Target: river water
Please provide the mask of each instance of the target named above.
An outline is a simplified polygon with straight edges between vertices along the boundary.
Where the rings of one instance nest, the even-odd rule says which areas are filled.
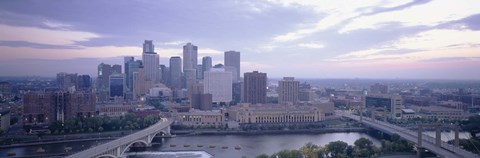
[[[353,145],[354,141],[362,137],[372,140],[376,146],[380,146],[380,141],[364,133],[325,133],[323,134],[296,134],[264,135],[225,135],[203,136],[198,136],[180,137],[164,139],[163,141],[163,145],[155,146],[149,149],[149,154],[130,153],[129,158],[144,158],[157,157],[159,156],[151,153],[151,151],[195,151],[202,150],[216,157],[225,158],[233,158],[245,156],[249,158],[264,154],[270,155],[281,150],[286,149],[290,150],[294,149],[298,149],[309,142],[322,146],[330,142],[339,140],[347,143]],[[242,147],[239,149],[235,149],[235,147]],[[175,147],[171,147],[172,143]],[[210,146],[216,146],[213,148]]]
[[[226,157],[233,158],[245,156],[251,158],[262,154],[266,154],[270,155],[281,150],[286,149],[290,150],[294,149],[298,149],[309,142],[322,146],[330,142],[339,140],[347,143],[353,146],[354,141],[363,137],[372,140],[375,146],[381,146],[379,140],[367,134],[353,132],[351,133],[333,133],[311,134],[278,134],[256,135],[209,135],[187,136],[178,136],[175,138],[156,138],[153,143],[152,147],[143,152],[131,152],[124,156],[129,158],[172,157],[172,152],[179,151],[199,151],[201,152],[187,153],[183,152],[184,157],[195,158],[202,158],[209,154],[222,158]],[[41,147],[45,149],[45,153],[64,153],[64,147],[71,147],[73,152],[86,149],[104,141],[84,141],[86,142],[62,143],[47,145],[41,145],[24,147],[0,149],[0,157],[8,157],[6,153],[15,152],[17,156],[34,156],[40,154],[36,151]],[[161,154],[165,151],[172,151],[169,155]],[[461,138],[467,137],[465,132],[460,135]],[[454,137],[449,135],[446,139]],[[429,132],[429,134],[434,135],[434,132]],[[235,147],[240,147],[240,149],[235,149]],[[178,155],[174,157],[182,157]],[[201,151],[205,151],[207,154]]]

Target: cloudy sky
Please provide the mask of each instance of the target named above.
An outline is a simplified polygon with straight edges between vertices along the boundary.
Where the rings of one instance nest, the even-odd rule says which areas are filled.
[[[140,56],[143,40],[154,40],[155,48],[160,55],[162,64],[168,65],[168,58],[172,56],[180,56],[185,43],[190,42],[199,47],[199,57],[212,56],[214,64],[223,62],[223,52],[230,50],[241,51],[242,72],[257,70],[267,73],[269,77],[293,76],[300,78],[430,78],[453,79],[480,79],[480,0],[474,0],[390,0],[380,1],[340,0],[336,1],[328,0],[250,0],[195,0],[190,1],[180,0],[151,1],[143,0],[97,0],[93,1],[75,0],[70,1],[2,0],[0,4],[0,76],[24,76],[28,75],[53,76],[58,72],[73,72],[95,75],[97,65],[102,62],[121,65],[123,56]]]

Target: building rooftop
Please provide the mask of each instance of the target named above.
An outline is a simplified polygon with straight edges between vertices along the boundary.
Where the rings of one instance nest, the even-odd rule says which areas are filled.
[[[415,111],[411,109],[402,109],[402,113],[407,114],[415,114]]]

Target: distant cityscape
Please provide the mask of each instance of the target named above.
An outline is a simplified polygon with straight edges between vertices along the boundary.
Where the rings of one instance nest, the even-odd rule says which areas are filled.
[[[241,74],[241,53],[237,51],[224,51],[224,63],[213,63],[210,56],[198,57],[198,47],[189,42],[183,46],[183,56],[172,56],[168,65],[159,64],[159,54],[155,52],[153,40],[145,40],[143,45],[142,60],[126,55],[123,64],[113,63],[98,63],[97,76],[84,75],[73,72],[59,72],[55,78],[3,78],[0,85],[2,147],[10,145],[32,142],[31,137],[60,137],[78,139],[70,135],[77,134],[88,136],[88,133],[98,133],[98,137],[122,136],[129,135],[123,132],[119,135],[110,132],[141,130],[164,118],[173,120],[167,136],[181,135],[226,133],[235,134],[246,132],[256,133],[261,131],[279,133],[314,131],[327,127],[336,131],[362,131],[365,126],[348,123],[331,123],[342,119],[339,111],[349,112],[375,120],[387,122],[403,128],[415,130],[431,126],[436,127],[436,123],[462,125],[463,130],[470,133],[473,140],[478,138],[478,127],[467,127],[468,119],[480,116],[480,82],[472,81],[426,80],[319,79],[297,79],[293,76],[276,79],[269,79],[267,74],[260,70]],[[49,153],[43,156],[66,156],[84,149],[72,149],[65,145],[65,153],[50,153],[41,147],[34,153],[22,153],[26,156]],[[473,152],[479,152],[471,147],[463,146]],[[7,152],[11,156],[15,156],[16,152]],[[241,146],[236,146],[236,150],[241,150]],[[456,129],[450,126],[445,129]]]

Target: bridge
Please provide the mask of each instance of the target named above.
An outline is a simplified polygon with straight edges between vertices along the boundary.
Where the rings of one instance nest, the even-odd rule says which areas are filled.
[[[416,146],[418,150],[422,150],[424,148],[442,157],[449,158],[480,158],[480,155],[475,154],[465,150],[459,147],[456,142],[457,146],[452,145],[447,143],[448,142],[441,141],[438,131],[436,135],[437,139],[428,135],[422,133],[421,128],[417,131],[414,131],[401,127],[372,118],[361,118],[360,116],[354,115],[349,112],[343,111],[336,111],[336,115],[345,117],[354,120],[361,122],[365,125],[388,134],[397,134],[401,137],[406,140],[417,144]],[[456,134],[456,138],[458,139],[458,134]]]
[[[151,146],[151,143],[154,137],[158,134],[170,135],[170,126],[173,121],[166,118],[162,118],[159,122],[147,128],[129,135],[120,138],[88,149],[83,151],[81,151],[67,157],[72,158],[115,158],[119,157],[125,153],[131,146],[135,144],[140,143],[146,146]]]

